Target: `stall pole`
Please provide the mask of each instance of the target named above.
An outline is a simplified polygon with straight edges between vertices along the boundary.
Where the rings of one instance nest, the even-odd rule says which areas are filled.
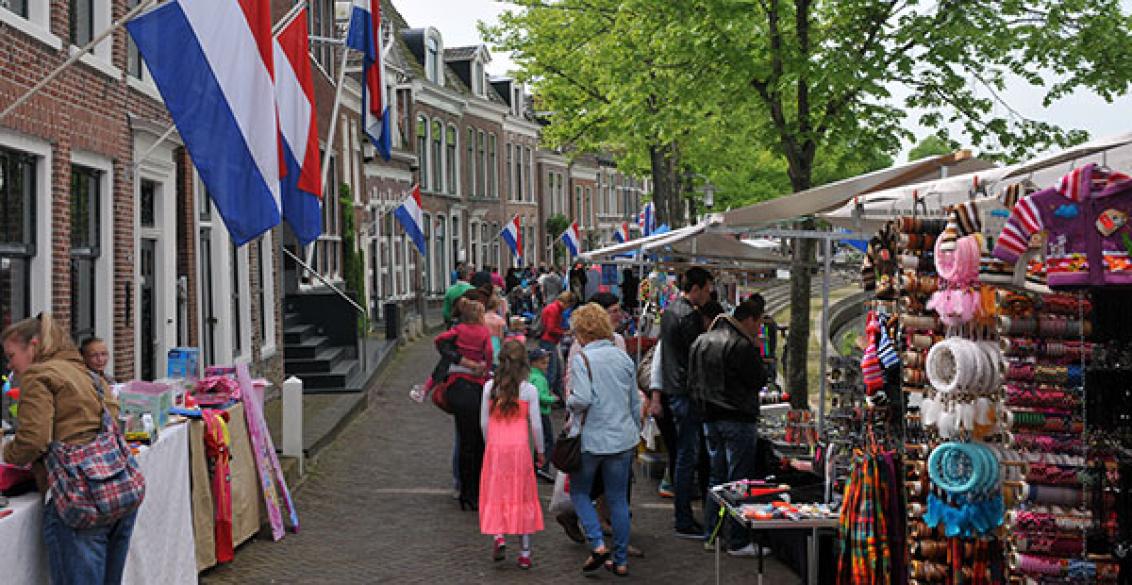
[[[820,353],[820,366],[818,424],[818,435],[822,434],[824,430],[824,417],[826,405],[827,379],[825,372],[829,351],[829,299],[832,239],[827,236],[824,240],[824,257],[821,326]]]

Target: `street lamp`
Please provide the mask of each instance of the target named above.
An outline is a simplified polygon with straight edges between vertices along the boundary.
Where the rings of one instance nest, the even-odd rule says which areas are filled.
[[[715,186],[709,180],[705,180],[705,184],[703,188],[703,202],[706,209],[712,209],[714,205]]]

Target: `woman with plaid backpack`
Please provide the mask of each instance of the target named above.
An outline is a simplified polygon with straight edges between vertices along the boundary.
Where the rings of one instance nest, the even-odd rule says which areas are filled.
[[[144,481],[116,425],[117,403],[99,378],[90,375],[80,355],[65,329],[47,313],[11,325],[0,334],[7,363],[19,379],[21,390],[17,433],[2,449],[5,463],[33,466],[39,491],[46,494],[43,528],[52,583],[120,583],[138,508],[144,496]]]

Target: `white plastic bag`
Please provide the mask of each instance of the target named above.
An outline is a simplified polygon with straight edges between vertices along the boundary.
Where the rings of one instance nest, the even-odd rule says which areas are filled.
[[[574,507],[567,488],[567,474],[558,470],[555,480],[553,492],[548,511],[552,514],[556,514],[573,511]]]
[[[649,416],[646,420],[641,429],[640,436],[645,442],[647,450],[656,451],[656,437],[660,435],[659,427],[654,417]]]

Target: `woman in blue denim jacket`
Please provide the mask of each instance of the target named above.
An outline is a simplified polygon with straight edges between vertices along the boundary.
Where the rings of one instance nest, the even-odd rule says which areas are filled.
[[[627,554],[630,526],[627,492],[634,450],[638,443],[641,423],[641,400],[635,385],[636,373],[632,358],[612,343],[613,332],[606,312],[598,305],[592,303],[573,311],[572,322],[576,341],[583,346],[582,353],[574,358],[569,365],[573,388],[567,404],[575,420],[581,421],[582,468],[570,476],[571,497],[592,551],[582,570],[588,573],[604,567],[620,576],[628,575]],[[612,551],[604,542],[600,523],[590,495],[595,475],[600,468],[603,479],[605,499],[611,511],[614,545]]]

